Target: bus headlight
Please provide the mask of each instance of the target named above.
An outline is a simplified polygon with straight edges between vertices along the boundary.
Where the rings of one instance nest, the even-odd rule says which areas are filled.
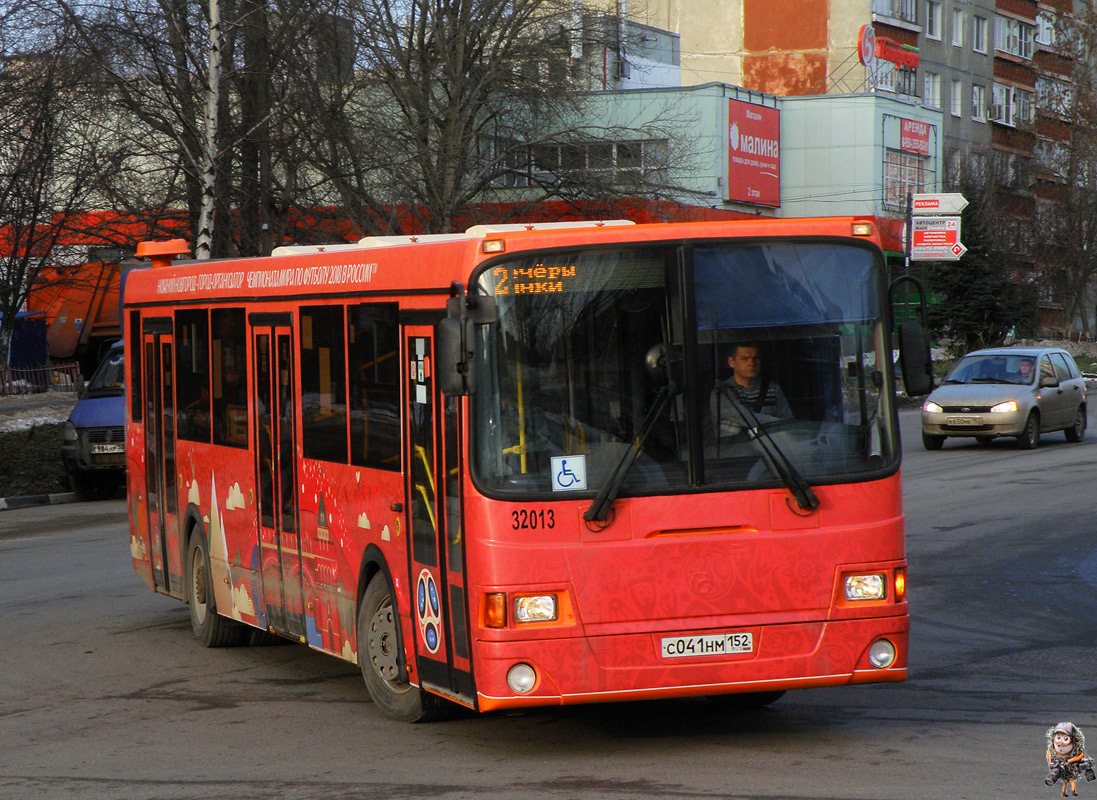
[[[507,676],[507,683],[511,690],[518,694],[525,694],[532,690],[536,684],[537,676],[535,670],[530,665],[523,663],[514,664],[508,671]]]
[[[519,623],[548,622],[556,620],[558,616],[557,599],[556,594],[547,594],[549,595],[521,596],[515,598],[515,621]]]
[[[859,601],[882,600],[886,598],[886,576],[882,573],[872,573],[870,574],[855,574],[846,576],[844,582],[844,593],[846,601]]]
[[[889,641],[885,639],[879,639],[871,645],[868,656],[871,664],[875,667],[881,669],[887,668],[895,661],[896,653],[894,645]]]

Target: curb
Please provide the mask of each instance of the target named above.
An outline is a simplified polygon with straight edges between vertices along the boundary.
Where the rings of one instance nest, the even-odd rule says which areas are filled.
[[[0,511],[4,510],[25,508],[38,506],[66,504],[80,501],[80,496],[74,492],[4,498],[0,498]]]

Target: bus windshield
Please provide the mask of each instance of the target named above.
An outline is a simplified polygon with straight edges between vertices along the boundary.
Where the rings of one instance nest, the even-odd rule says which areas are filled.
[[[569,492],[596,493],[626,464],[621,496],[764,487],[786,483],[784,464],[813,484],[867,480],[897,469],[899,450],[892,406],[891,358],[882,317],[882,263],[873,249],[836,242],[758,242],[752,241],[543,253],[491,264],[477,277],[478,292],[495,297],[498,321],[476,327],[476,391],[473,420],[474,476],[483,490],[498,495],[557,497]]]

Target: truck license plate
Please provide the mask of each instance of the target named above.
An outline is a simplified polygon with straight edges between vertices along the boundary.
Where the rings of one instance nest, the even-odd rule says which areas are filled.
[[[124,453],[124,444],[119,443],[117,444],[92,444],[90,449],[92,454],[117,454]]]
[[[748,653],[753,652],[753,637],[751,632],[737,632],[712,635],[665,637],[661,639],[661,653],[664,658],[691,657]]]

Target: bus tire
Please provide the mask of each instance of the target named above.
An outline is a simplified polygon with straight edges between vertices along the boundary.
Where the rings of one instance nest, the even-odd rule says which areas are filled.
[[[193,633],[206,647],[221,647],[234,646],[243,642],[249,629],[240,623],[219,615],[216,608],[206,542],[201,530],[197,527],[189,537],[187,567],[186,593]]]
[[[784,691],[741,693],[707,696],[709,701],[715,705],[720,711],[734,712],[754,710],[774,703],[784,695]]]
[[[394,720],[408,722],[425,722],[445,716],[446,700],[401,680],[400,662],[402,647],[391,590],[383,574],[378,573],[370,580],[359,608],[357,628],[358,646],[358,662],[369,694],[383,715]]]

